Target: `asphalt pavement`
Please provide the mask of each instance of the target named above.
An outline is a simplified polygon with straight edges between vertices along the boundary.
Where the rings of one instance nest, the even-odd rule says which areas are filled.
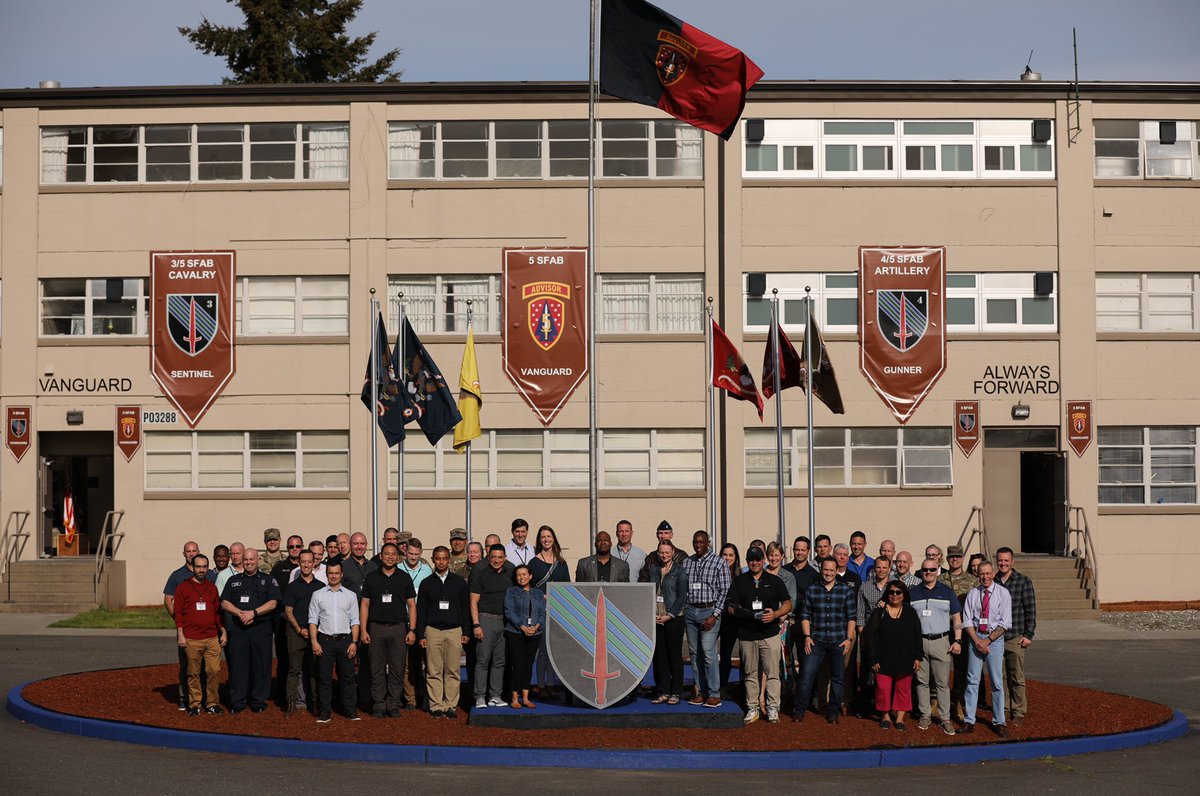
[[[395,793],[398,787],[419,789],[422,794],[477,792],[496,794],[536,791],[611,796],[615,793],[667,788],[674,793],[765,792],[780,788],[839,787],[852,793],[880,787],[895,792],[953,793],[964,791],[1104,794],[1197,793],[1200,755],[1200,632],[1134,634],[1097,623],[1046,623],[1026,657],[1027,677],[1130,694],[1170,705],[1189,718],[1190,735],[1169,743],[1123,751],[1024,761],[887,769],[779,772],[683,772],[508,768],[501,766],[407,766],[267,758],[161,749],[54,733],[17,722],[5,711],[0,719],[0,774],[4,794],[174,794],[192,788],[228,793]],[[175,658],[171,631],[67,631],[45,627],[57,617],[0,615],[0,687],[5,692],[22,682],[68,672],[172,662]],[[1031,710],[1054,709],[1033,704]]]

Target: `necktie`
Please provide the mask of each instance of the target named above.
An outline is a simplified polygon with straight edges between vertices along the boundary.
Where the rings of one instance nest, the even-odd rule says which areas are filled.
[[[990,590],[986,588],[983,593],[980,621],[980,630],[984,632],[988,632],[989,622]]]

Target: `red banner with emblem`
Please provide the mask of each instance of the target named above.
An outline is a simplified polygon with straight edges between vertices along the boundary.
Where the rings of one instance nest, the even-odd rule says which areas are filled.
[[[190,427],[195,427],[235,374],[235,333],[233,304],[235,297],[235,251],[170,251],[151,253],[151,292],[152,304],[150,321],[151,373],[166,397],[181,413]]]
[[[503,249],[503,312],[502,343],[504,371],[543,425],[549,426],[588,373],[588,319],[587,250],[579,248],[556,249]]]
[[[945,286],[945,247],[859,247],[859,314],[860,370],[899,422],[906,424],[945,370],[946,361]]]
[[[1092,442],[1093,436],[1092,401],[1074,401],[1066,404],[1067,436],[1068,444],[1080,458]]]
[[[17,461],[19,463],[31,445],[32,425],[32,415],[31,406],[8,406],[6,415],[6,445]]]
[[[970,401],[956,401],[954,406],[955,420],[954,426],[956,443],[966,457],[969,457],[980,441],[980,402],[976,400]]]
[[[128,462],[132,460],[142,443],[141,424],[141,411],[140,406],[116,406],[116,445]]]

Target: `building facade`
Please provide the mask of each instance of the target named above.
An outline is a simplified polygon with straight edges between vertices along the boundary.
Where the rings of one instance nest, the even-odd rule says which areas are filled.
[[[1188,565],[1200,562],[1196,461],[1200,406],[1200,85],[1012,83],[762,83],[752,91],[740,129],[727,144],[642,106],[607,99],[598,104],[596,345],[600,527],[631,519],[638,545],[650,547],[657,522],[668,518],[682,542],[707,523],[705,299],[758,378],[775,289],[785,329],[799,345],[810,288],[847,409],[843,416],[815,406],[814,458],[817,530],[844,541],[855,528],[913,551],[956,542],[983,514],[989,544],[1037,554],[1080,548],[1086,519],[1105,601],[1200,598]],[[371,419],[359,400],[370,337],[369,291],[384,298],[394,335],[401,293],[415,329],[452,383],[462,355],[470,299],[484,396],[483,429],[472,456],[474,536],[506,531],[513,516],[555,527],[572,561],[588,554],[588,394],[584,385],[549,428],[543,428],[501,371],[501,249],[587,245],[587,85],[523,84],[0,90],[0,384],[4,407],[31,407],[27,455],[0,457],[0,511],[11,526],[28,511],[26,558],[53,553],[70,485],[87,545],[96,545],[107,511],[121,511],[129,603],[153,603],[184,542],[258,544],[266,526],[313,537],[371,528]],[[947,369],[911,419],[900,426],[858,370],[858,247],[901,244],[947,246]],[[236,250],[236,375],[194,430],[177,417],[149,373],[149,252]],[[762,423],[750,404],[721,400],[718,445],[719,537],[740,545],[777,536],[773,406]],[[405,453],[405,526],[431,546],[464,522],[465,457],[414,434]],[[786,538],[808,534],[805,408],[801,390],[784,391]],[[954,443],[955,400],[980,401],[981,444],[968,456]],[[141,407],[143,444],[129,462],[115,447],[115,406]],[[1080,456],[1067,443],[1067,403],[1091,401],[1093,439]],[[383,525],[396,524],[396,452],[379,449]]]

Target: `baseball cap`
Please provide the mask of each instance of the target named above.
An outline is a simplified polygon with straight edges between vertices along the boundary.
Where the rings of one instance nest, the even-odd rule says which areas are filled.
[[[964,556],[965,552],[963,547],[959,545],[949,545],[947,549],[947,557],[954,556]]]
[[[457,539],[466,540],[468,537],[465,529],[461,528],[455,528],[450,531],[449,538],[452,540]]]
[[[756,546],[748,548],[746,555],[746,562],[755,561],[761,561],[766,559],[762,549]]]
[[[272,541],[270,540],[279,541],[281,538],[281,533],[279,529],[273,528],[264,531],[264,541]]]
[[[662,520],[657,527],[657,531],[673,531],[673,528],[667,520]]]

